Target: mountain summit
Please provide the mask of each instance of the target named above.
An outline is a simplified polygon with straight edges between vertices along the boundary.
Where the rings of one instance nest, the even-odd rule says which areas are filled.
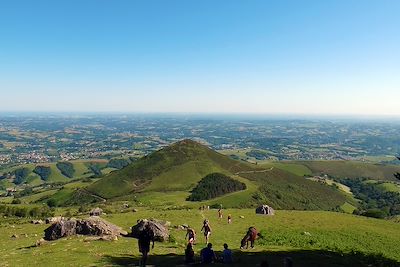
[[[226,156],[214,151],[206,146],[192,140],[185,139],[146,156],[132,163],[121,170],[113,172],[87,188],[88,191],[105,198],[111,198],[129,194],[146,190],[163,191],[187,191],[191,189],[206,175],[215,172],[220,172],[230,174],[243,170],[249,170],[253,168],[250,164],[233,160]]]

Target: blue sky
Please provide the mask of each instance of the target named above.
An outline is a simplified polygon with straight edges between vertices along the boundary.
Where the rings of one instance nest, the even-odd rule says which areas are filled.
[[[0,1],[0,111],[94,111],[143,112],[175,112],[305,114],[400,115],[400,1],[337,0],[311,1],[262,1],[208,0],[112,1],[106,0],[24,1]]]

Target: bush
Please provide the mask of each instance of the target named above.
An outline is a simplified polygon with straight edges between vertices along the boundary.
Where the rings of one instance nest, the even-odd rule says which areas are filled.
[[[186,200],[193,201],[199,201],[211,199],[220,196],[233,192],[246,189],[246,185],[223,174],[219,173],[213,173],[204,177],[192,191],[190,196]]]
[[[20,199],[18,198],[14,198],[11,203],[12,204],[21,204],[22,203]]]
[[[31,171],[27,168],[19,168],[21,169],[16,169],[14,172],[15,178],[14,183],[18,185],[24,183],[26,180],[30,172]]]
[[[4,216],[13,217],[11,216],[22,217],[28,217],[41,218],[54,216],[54,211],[45,206],[39,207],[28,208],[26,207],[18,207],[14,206],[0,205],[0,214]]]
[[[50,207],[56,207],[57,206],[57,202],[53,199],[49,199],[47,202],[47,205]]]
[[[56,165],[59,170],[60,170],[63,175],[69,178],[73,178],[75,171],[73,164],[69,162],[57,162]]]
[[[33,189],[30,187],[28,187],[23,190],[19,192],[15,193],[15,196],[21,197],[29,195],[33,193]]]
[[[32,171],[35,173],[39,175],[43,181],[47,181],[51,173],[51,171],[50,167],[46,166],[36,166],[34,170]]]
[[[94,173],[93,177],[96,178],[101,177],[102,175],[102,173],[100,167],[96,164],[91,164],[90,166],[89,164],[89,169]]]
[[[363,216],[375,218],[377,218],[381,219],[386,217],[387,215],[384,211],[377,209],[370,209],[360,214]]]
[[[131,162],[126,159],[112,159],[108,162],[107,167],[119,169],[121,169],[127,166]]]

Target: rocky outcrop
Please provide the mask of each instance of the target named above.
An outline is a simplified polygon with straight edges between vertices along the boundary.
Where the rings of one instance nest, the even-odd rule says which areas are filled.
[[[125,235],[128,233],[121,228],[98,217],[92,217],[85,219],[63,219],[59,221],[54,223],[44,231],[45,235],[44,240],[55,240],[64,237],[75,235],[105,236],[112,236]]]
[[[140,238],[140,236],[144,233],[151,237],[154,241],[158,241],[163,242],[168,240],[169,238],[169,234],[168,225],[170,225],[170,222],[159,221],[154,219],[140,219],[142,220],[138,220],[137,224],[132,227],[132,232],[131,236],[135,238]]]

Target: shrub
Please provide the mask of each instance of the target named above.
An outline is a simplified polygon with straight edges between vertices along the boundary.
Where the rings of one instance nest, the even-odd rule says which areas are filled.
[[[53,199],[49,199],[47,202],[47,205],[50,207],[56,207],[57,206],[57,202]]]
[[[14,183],[18,185],[24,183],[26,180],[30,172],[31,171],[27,168],[19,168],[21,169],[16,169],[14,172],[15,178]]]
[[[233,192],[246,189],[246,185],[223,174],[219,173],[213,173],[204,177],[192,191],[190,196],[186,200],[193,201],[200,201],[210,199]]]
[[[46,166],[36,166],[34,170],[32,171],[35,173],[39,175],[43,181],[47,181],[51,173],[51,171],[50,167]]]
[[[75,171],[73,164],[69,162],[57,162],[56,165],[59,170],[60,170],[63,175],[69,178],[73,178]]]
[[[121,169],[127,166],[130,162],[126,159],[112,159],[108,162],[107,167],[113,168],[120,169]]]
[[[21,204],[21,200],[18,198],[14,198],[11,203],[12,204]]]

